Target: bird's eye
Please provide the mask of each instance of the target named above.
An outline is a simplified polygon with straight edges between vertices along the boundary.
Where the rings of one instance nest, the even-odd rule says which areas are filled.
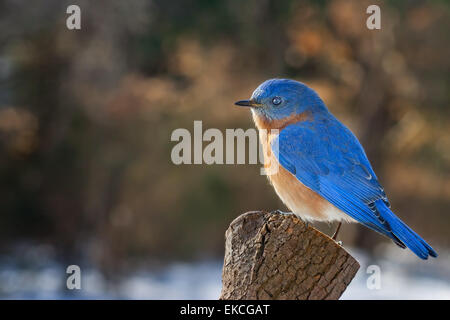
[[[282,99],[281,98],[277,96],[278,97],[274,97],[272,100],[272,103],[275,105],[279,105],[282,101]]]

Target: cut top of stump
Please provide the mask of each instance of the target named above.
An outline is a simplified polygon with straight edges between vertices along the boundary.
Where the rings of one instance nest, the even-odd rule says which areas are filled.
[[[220,299],[230,300],[251,299],[297,299],[301,300],[338,299],[351,281],[360,267],[358,262],[341,246],[328,236],[306,224],[294,215],[290,215],[253,211],[241,215],[232,222],[226,232],[225,256],[222,277],[222,290]]]

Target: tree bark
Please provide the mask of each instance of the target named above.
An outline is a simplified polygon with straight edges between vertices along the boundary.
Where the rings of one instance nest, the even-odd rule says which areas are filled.
[[[295,216],[255,211],[243,214],[232,222],[226,232],[225,256],[222,277],[222,290],[220,298],[225,300],[256,299],[296,299],[303,300],[336,299],[340,297],[359,269],[359,263],[338,244],[328,236],[307,225]]]

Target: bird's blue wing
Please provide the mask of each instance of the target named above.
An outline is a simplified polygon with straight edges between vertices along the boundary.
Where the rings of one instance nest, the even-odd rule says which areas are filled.
[[[298,180],[354,219],[367,226],[391,238],[401,246],[400,242],[391,232],[390,227],[376,209],[375,203],[380,200],[389,206],[387,198],[360,144],[354,135],[336,119],[331,117],[317,120],[300,122],[289,125],[281,131],[277,139],[272,142],[272,150],[281,165],[295,176]]]

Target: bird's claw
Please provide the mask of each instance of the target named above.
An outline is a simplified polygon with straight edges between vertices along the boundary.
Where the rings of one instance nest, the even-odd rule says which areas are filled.
[[[271,214],[275,214],[286,215],[291,215],[294,213],[292,212],[284,212],[278,209],[273,211],[272,210]]]

